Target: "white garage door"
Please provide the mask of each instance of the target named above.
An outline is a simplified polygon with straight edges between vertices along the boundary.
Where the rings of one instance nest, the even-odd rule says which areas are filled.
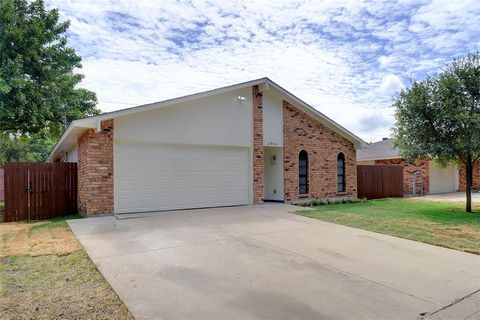
[[[430,162],[429,172],[430,182],[430,194],[448,193],[457,191],[458,187],[458,169],[454,167],[441,168]]]
[[[114,189],[115,205],[115,213],[140,212],[163,210],[194,208],[249,204],[248,163],[249,155],[248,148],[235,147],[188,146],[130,143],[117,143],[115,145]]]

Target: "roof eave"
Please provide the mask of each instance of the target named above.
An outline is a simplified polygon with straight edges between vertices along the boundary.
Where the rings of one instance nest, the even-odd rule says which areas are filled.
[[[303,107],[311,113],[309,114],[315,117],[328,127],[341,135],[346,138],[353,143],[356,149],[364,148],[369,145],[360,138],[347,129],[332,120],[321,112],[314,108],[310,105],[274,82],[268,78],[265,78],[271,85],[295,102]]]
[[[97,125],[98,119],[88,118],[77,120],[72,121],[55,145],[49,155],[45,162],[51,162],[54,160],[65,141],[72,133],[76,129],[96,129]]]
[[[355,149],[363,148],[368,145],[366,142],[342,126],[332,120],[302,100],[280,86],[267,77],[261,78],[229,86],[201,92],[185,96],[162,101],[138,106],[106,113],[77,120],[72,122],[62,135],[52,150],[46,161],[48,162],[53,160],[59,148],[74,128],[80,127],[87,128],[94,128],[98,127],[98,123],[103,120],[113,119],[139,112],[147,111],[161,107],[169,106],[173,104],[185,102],[222,93],[257,85],[266,84],[270,85],[292,100],[296,104],[300,105],[312,116],[334,131],[346,138],[354,144]]]
[[[383,160],[400,159],[402,159],[402,156],[391,156],[389,157],[380,157],[368,158],[364,158],[360,159],[358,158],[355,160],[360,161],[366,161]]]

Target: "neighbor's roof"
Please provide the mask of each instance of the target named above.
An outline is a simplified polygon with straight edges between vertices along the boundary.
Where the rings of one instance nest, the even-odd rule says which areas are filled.
[[[291,103],[339,134],[355,144],[356,149],[366,146],[365,142],[354,134],[329,118],[305,102],[278,85],[268,78],[262,78],[229,86],[207,91],[153,103],[138,106],[101,114],[99,115],[73,121],[69,125],[52,150],[46,162],[51,161],[63,151],[68,151],[75,145],[79,136],[88,129],[91,128],[99,130],[101,121],[109,119],[113,119],[140,112],[147,111],[197,99],[211,96],[257,85],[262,86],[263,91],[272,88],[278,91],[284,96],[285,100]]]
[[[357,160],[366,160],[387,159],[392,159],[401,157],[400,153],[398,149],[394,148],[393,143],[394,145],[394,139],[385,139],[384,140],[369,144],[366,148],[361,149],[357,150]]]

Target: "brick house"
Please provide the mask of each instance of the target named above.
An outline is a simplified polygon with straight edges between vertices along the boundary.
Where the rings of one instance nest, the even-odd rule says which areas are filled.
[[[73,121],[59,140],[47,160],[78,162],[78,206],[82,214],[87,215],[140,212],[236,205],[257,204],[267,201],[293,202],[302,199],[333,198],[356,198],[356,149],[364,146],[364,142],[353,134],[267,78],[263,78],[223,88]]]
[[[403,184],[404,194],[408,196],[424,194],[436,194],[460,191],[464,191],[465,186],[464,181],[466,180],[462,176],[457,167],[451,166],[444,168],[439,167],[435,162],[426,158],[417,159],[415,162],[411,162],[401,157],[400,152],[393,145],[395,140],[386,138],[381,141],[369,144],[367,148],[362,149],[357,152],[357,165],[398,165],[403,166]]]

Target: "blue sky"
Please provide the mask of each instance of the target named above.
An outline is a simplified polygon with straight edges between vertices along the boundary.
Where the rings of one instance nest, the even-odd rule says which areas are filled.
[[[62,18],[72,21],[69,33],[70,43],[83,58],[83,72],[86,76],[81,86],[96,91],[101,111],[110,111],[202,91],[267,76],[367,141],[375,141],[389,135],[393,121],[392,96],[413,79],[423,79],[426,75],[440,71],[452,59],[480,49],[480,4],[478,0],[419,1],[411,0],[389,1],[222,1],[208,2],[204,1],[48,0],[46,6],[59,8]]]

